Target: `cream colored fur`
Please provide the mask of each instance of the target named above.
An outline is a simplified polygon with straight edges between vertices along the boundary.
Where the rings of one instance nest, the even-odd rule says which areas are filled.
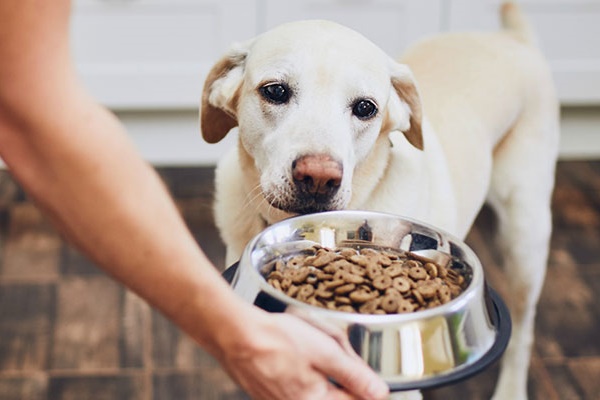
[[[507,3],[502,10],[505,29],[499,32],[446,34],[423,40],[407,51],[398,63],[362,36],[349,29],[327,21],[304,21],[286,24],[233,48],[212,70],[205,84],[201,112],[202,134],[209,143],[218,141],[237,125],[240,142],[220,161],[216,174],[215,218],[227,248],[227,264],[237,261],[246,243],[266,226],[295,213],[279,209],[292,202],[295,191],[291,170],[293,161],[306,154],[326,154],[343,166],[343,178],[327,209],[360,209],[390,212],[423,220],[464,238],[483,204],[488,201],[499,217],[498,242],[502,248],[510,289],[513,335],[504,359],[495,399],[525,399],[535,310],[545,274],[551,228],[550,204],[559,134],[559,106],[548,66],[535,45],[532,31],[516,6]],[[285,104],[273,104],[260,95],[260,88],[272,82],[288,84],[293,97]],[[357,119],[350,110],[353,99],[371,99],[378,107],[378,115],[368,120]]]

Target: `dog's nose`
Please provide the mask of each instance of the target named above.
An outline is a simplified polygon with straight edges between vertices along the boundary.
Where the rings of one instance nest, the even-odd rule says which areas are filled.
[[[342,164],[328,155],[319,154],[321,155],[306,155],[295,160],[292,165],[292,175],[296,186],[302,193],[327,197],[333,195],[341,185],[343,173]]]

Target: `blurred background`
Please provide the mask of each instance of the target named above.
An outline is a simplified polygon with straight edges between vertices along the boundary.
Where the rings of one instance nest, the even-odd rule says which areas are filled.
[[[409,44],[428,35],[450,31],[498,29],[498,0],[74,0],[72,24],[72,48],[77,67],[89,91],[121,119],[143,156],[162,176],[195,238],[218,268],[223,270],[223,248],[211,216],[214,164],[235,141],[235,133],[216,145],[204,143],[199,133],[198,106],[205,74],[233,42],[244,41],[272,27],[291,20],[315,18],[336,20],[361,32],[393,56],[400,55]],[[51,226],[5,170],[0,170],[0,399],[54,400],[139,399],[242,399],[246,397],[212,359],[171,324],[132,293],[113,282],[71,246]],[[562,135],[554,201],[554,230],[548,274],[540,302],[529,386],[531,399],[597,399],[600,392],[600,307],[596,301],[600,286],[600,0],[521,0],[521,5],[538,33],[540,45],[551,65],[562,106]],[[490,246],[495,225],[494,217],[484,208],[467,240],[482,260],[490,283],[502,294],[505,285],[497,250]],[[469,381],[425,392],[426,399],[488,399],[493,391],[498,365]]]
[[[156,165],[212,165],[233,140],[211,146],[203,143],[198,133],[197,110],[204,77],[212,65],[233,42],[246,40],[281,23],[297,19],[332,19],[358,30],[393,56],[399,56],[409,44],[425,36],[442,32],[479,29],[492,30],[499,28],[498,8],[500,0],[307,0],[291,1],[269,0],[76,0],[72,27],[74,56],[83,79],[96,98],[114,110],[128,127],[144,156]],[[537,31],[542,49],[551,64],[563,108],[563,133],[561,152],[563,158],[586,158],[600,156],[600,136],[595,132],[600,116],[600,0],[522,0],[521,4]]]

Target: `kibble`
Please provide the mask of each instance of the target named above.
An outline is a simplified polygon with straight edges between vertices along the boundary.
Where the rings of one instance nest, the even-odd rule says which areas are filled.
[[[291,297],[311,305],[337,311],[371,314],[391,314],[412,312],[435,307],[449,302],[463,291],[465,284],[465,277],[454,269],[415,257],[411,253],[377,248],[349,248],[329,249],[319,246],[315,246],[298,254],[274,261],[266,278],[271,286]]]

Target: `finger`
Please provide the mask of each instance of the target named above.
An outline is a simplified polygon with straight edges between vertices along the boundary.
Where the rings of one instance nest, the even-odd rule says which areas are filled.
[[[338,346],[330,346],[328,350],[319,352],[319,358],[315,365],[322,373],[332,378],[338,384],[344,388],[346,392],[356,395],[360,398],[369,399],[386,399],[389,393],[389,387],[363,360],[357,357],[349,355]]]
[[[346,333],[338,326],[331,323],[327,323],[326,321],[313,318],[306,312],[298,308],[290,307],[285,311],[299,318],[322,331],[328,335],[336,341],[344,351],[350,355],[360,358],[359,356],[352,347]]]

